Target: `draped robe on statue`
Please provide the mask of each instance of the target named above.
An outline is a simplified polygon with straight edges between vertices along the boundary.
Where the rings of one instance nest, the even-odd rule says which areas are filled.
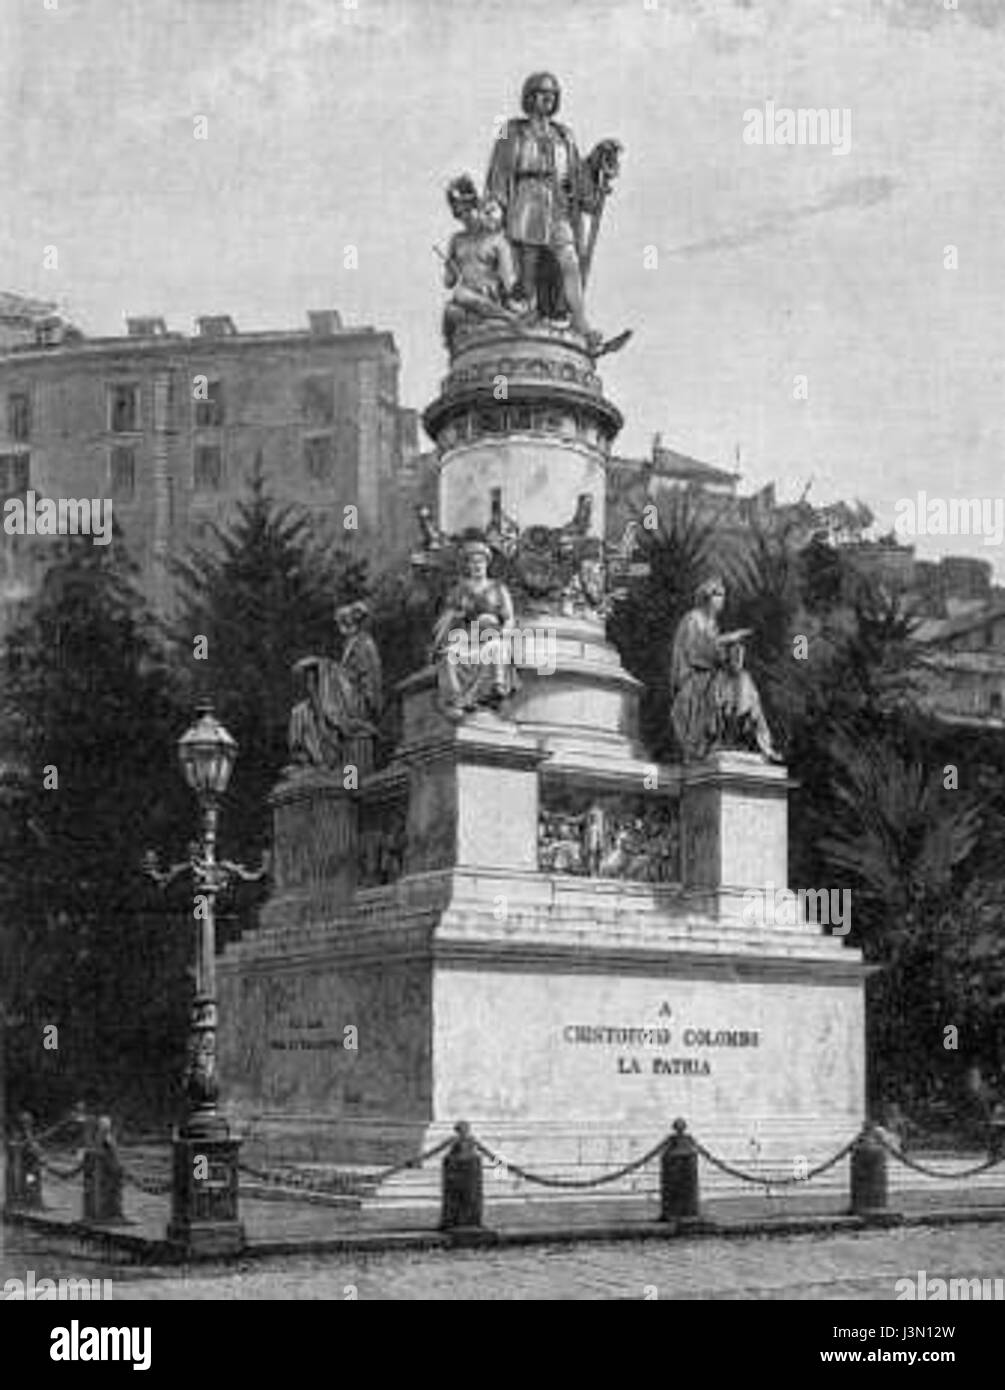
[[[516,686],[516,673],[508,662],[508,632],[513,622],[512,600],[505,585],[495,580],[475,581],[462,579],[449,594],[437,626],[435,640],[440,706],[449,717],[458,718],[481,705],[490,704],[510,694]]]
[[[346,746],[350,740],[374,739],[381,706],[381,664],[375,643],[369,633],[359,632],[348,639],[340,661],[327,658],[308,658],[297,665],[307,674],[307,695],[292,709],[288,744],[294,761],[329,768],[340,768],[346,759]]]
[[[743,643],[720,636],[715,617],[696,607],[683,618],[675,634],[671,657],[671,724],[685,761],[700,760],[716,747],[758,750],[767,760],[778,760],[756,686],[743,664]]]
[[[718,626],[714,618],[697,607],[687,613],[677,628],[672,645],[670,679],[672,696],[671,725],[686,762],[700,759],[709,751],[715,741],[717,730],[713,685],[719,665]]]
[[[571,132],[556,120],[511,119],[494,147],[486,183],[486,194],[496,199],[506,211],[506,232],[517,253],[524,292],[531,297],[536,286],[526,282],[530,279],[526,249],[546,249],[559,259],[582,256],[582,213],[596,211],[598,193],[588,168],[580,156]],[[539,267],[538,307],[550,318],[568,311],[559,274],[545,263]]]

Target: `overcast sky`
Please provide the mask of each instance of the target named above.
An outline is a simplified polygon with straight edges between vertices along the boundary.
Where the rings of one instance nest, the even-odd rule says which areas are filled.
[[[630,347],[601,364],[608,391],[627,416],[619,451],[646,453],[656,430],[671,447],[728,466],[739,444],[745,490],[775,479],[784,498],[813,480],[812,499],[861,496],[889,526],[899,497],[1002,496],[1003,322],[1005,315],[1005,0],[875,0],[647,0],[551,0],[299,0],[2,0],[0,287],[58,301],[89,334],[123,332],[123,314],[160,313],[181,330],[199,313],[230,312],[242,329],[302,326],[307,308],[337,306],[347,321],[392,329],[402,354],[404,402],[425,406],[445,368],[439,337],[440,275],[431,246],[452,231],[443,184],[465,169],[482,181],[496,121],[517,111],[526,73],[548,67],[563,81],[563,115],[584,151],[608,134],[624,142],[623,175],[608,207],[594,263],[589,312],[605,333],[635,329]],[[745,144],[744,111],[774,105],[849,110],[851,150]],[[1005,581],[1001,549],[965,537],[919,540],[919,553],[969,552],[992,560]],[[344,248],[358,246],[359,269],[344,269]],[[959,269],[944,268],[945,246],[958,246]],[[44,247],[57,247],[58,269],[43,269]],[[806,375],[809,399],[794,399],[796,376]],[[195,139],[198,116],[207,118],[208,139]]]

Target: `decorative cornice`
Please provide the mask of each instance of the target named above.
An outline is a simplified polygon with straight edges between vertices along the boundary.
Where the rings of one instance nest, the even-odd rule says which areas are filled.
[[[507,378],[507,398],[501,402],[494,393],[494,380],[500,374],[497,364],[490,364],[494,369],[485,372],[484,378],[453,386],[429,404],[423,415],[423,423],[431,438],[436,439],[451,419],[474,407],[488,410],[511,409],[516,405],[551,405],[587,413],[596,419],[607,439],[611,439],[622,429],[623,417],[620,411],[607,399],[567,380],[546,378],[530,380],[523,378]],[[483,437],[505,439],[509,432],[500,431]]]
[[[653,977],[718,979],[734,982],[789,981],[826,986],[858,986],[877,969],[856,959],[843,960],[839,957],[797,957],[778,955],[684,950],[530,942],[453,940],[437,936],[432,940],[432,958],[446,967],[504,970],[560,970],[564,973],[585,974],[607,973]]]
[[[510,723],[511,733],[502,730],[496,738],[485,728],[473,729],[462,726],[444,735],[435,735],[428,740],[404,745],[398,750],[397,761],[412,766],[418,764],[443,761],[535,770],[551,755],[542,749],[537,742],[519,736],[517,725]]]
[[[426,915],[425,921],[395,927],[383,926],[353,939],[337,932],[311,941],[290,942],[282,952],[248,951],[229,953],[217,962],[223,979],[232,972],[281,971],[311,963],[316,969],[320,956],[341,968],[413,963],[467,970],[628,976],[655,979],[701,979],[745,983],[792,982],[824,987],[859,987],[880,968],[863,962],[856,951],[841,955],[792,955],[722,950],[680,949],[673,944],[640,946],[574,942],[452,937],[436,934],[434,918]]]
[[[681,765],[682,783],[685,790],[709,787],[715,787],[748,792],[756,790],[760,795],[783,797],[798,784],[789,778],[787,768],[764,761],[759,754],[749,754],[730,751],[714,754],[701,763]]]

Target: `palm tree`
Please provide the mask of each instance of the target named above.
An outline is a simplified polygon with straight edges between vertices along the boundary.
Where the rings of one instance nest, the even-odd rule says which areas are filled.
[[[607,625],[608,636],[620,653],[624,666],[645,685],[640,705],[641,734],[644,741],[658,756],[667,751],[669,699],[669,656],[673,635],[680,620],[693,604],[695,591],[702,580],[718,569],[732,570],[733,558],[725,553],[714,555],[721,536],[716,516],[687,490],[674,491],[658,506],[658,528],[639,528],[639,559],[649,566],[648,575],[634,582],[625,596],[617,601]]]
[[[851,888],[854,937],[870,962],[883,967],[872,981],[868,1035],[874,1093],[918,1087],[919,1071],[927,1071],[926,1084],[932,1085],[936,1050],[941,1044],[943,1027],[959,1016],[953,1005],[960,999],[946,972],[951,927],[965,886],[965,868],[977,845],[982,817],[980,805],[965,793],[944,787],[943,773],[882,736],[865,737],[844,728],[832,734],[828,760],[834,776],[830,826],[816,844],[826,882]]]

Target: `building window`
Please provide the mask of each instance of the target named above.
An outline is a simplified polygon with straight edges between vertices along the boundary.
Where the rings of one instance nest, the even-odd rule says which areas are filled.
[[[224,421],[223,383],[218,380],[207,382],[207,399],[195,399],[195,425],[202,428],[221,427]]]
[[[197,492],[218,491],[222,482],[222,449],[216,445],[203,445],[196,448],[194,458],[194,487]]]
[[[333,471],[334,455],[332,437],[328,435],[308,437],[304,442],[304,465],[308,477],[318,480],[330,479]]]
[[[138,384],[114,384],[109,389],[109,430],[114,433],[134,432],[140,430],[140,388]]]
[[[113,499],[123,501],[131,501],[135,495],[135,449],[131,446],[117,446],[111,449],[109,473],[110,488]]]
[[[992,714],[996,715],[1000,715],[1002,711],[1002,695],[1000,691],[991,691],[989,697],[989,709]]]
[[[30,485],[30,455],[25,453],[0,454],[0,498],[24,497]]]
[[[15,392],[8,395],[8,435],[12,441],[21,443],[29,441],[31,430],[31,399],[28,392]]]
[[[330,425],[334,419],[334,380],[329,377],[310,377],[303,381],[301,391],[301,407],[304,418],[310,425]]]

